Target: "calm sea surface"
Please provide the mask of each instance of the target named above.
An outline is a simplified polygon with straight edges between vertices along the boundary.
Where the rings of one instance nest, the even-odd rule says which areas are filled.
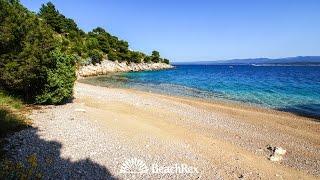
[[[175,95],[195,97],[209,99],[215,99],[242,102],[247,104],[291,112],[301,115],[315,117],[319,119],[320,115],[320,67],[296,66],[234,66],[212,65],[177,65],[175,69],[170,70],[146,72],[139,72],[125,73],[113,76],[102,76],[83,80],[89,83],[103,86],[124,87],[142,90]]]

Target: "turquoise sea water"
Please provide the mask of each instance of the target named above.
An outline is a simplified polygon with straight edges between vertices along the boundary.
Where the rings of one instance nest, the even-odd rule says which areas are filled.
[[[127,87],[142,90],[183,96],[187,96],[211,99],[228,100],[250,104],[279,110],[292,112],[301,115],[315,117],[319,119],[320,115],[320,67],[284,66],[234,66],[212,65],[177,65],[175,69],[161,71],[137,72],[126,73],[110,77],[102,76],[89,80],[102,85]]]

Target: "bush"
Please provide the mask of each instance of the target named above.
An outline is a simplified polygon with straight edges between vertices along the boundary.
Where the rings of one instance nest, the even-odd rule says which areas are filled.
[[[145,64],[146,63],[150,63],[151,61],[151,57],[150,56],[146,56],[144,59]]]
[[[152,51],[151,60],[156,63],[160,61],[160,53],[157,51]]]
[[[36,103],[43,104],[59,104],[64,102],[72,98],[73,92],[74,83],[76,79],[76,75],[75,60],[74,56],[70,55],[66,55],[62,53],[58,50],[55,50],[52,54],[52,59],[55,63],[55,68],[51,69],[48,70],[48,76],[47,81],[45,85],[44,91],[39,95],[36,98]]]
[[[75,66],[73,56],[65,55],[56,49],[62,49],[68,42],[63,42],[47,24],[40,19],[34,14],[30,12],[16,1],[6,1],[0,0],[0,17],[7,17],[2,21],[0,21],[0,43],[0,72],[0,85],[9,91],[21,94],[24,99],[31,102],[44,103],[50,103],[57,104],[71,97],[73,84],[75,80]]]
[[[112,51],[111,50],[108,54],[108,60],[113,61],[115,61],[119,59],[116,52]]]
[[[141,63],[141,62],[143,58],[143,57],[142,53],[134,51],[130,51],[129,54],[130,57],[129,58],[131,62],[137,63]]]
[[[101,62],[103,57],[103,53],[100,51],[96,49],[89,51],[89,55],[91,59],[92,64],[100,63]]]
[[[47,69],[52,68],[53,62],[50,56],[50,52],[56,48],[59,44],[58,40],[55,37],[52,30],[43,22],[33,14],[29,12],[23,7],[15,1],[10,2],[0,0],[1,6],[0,17],[4,16],[7,17],[4,21],[0,21],[1,47],[0,62],[0,80],[1,86],[12,92],[20,92],[26,100],[31,101],[42,91],[47,77]]]

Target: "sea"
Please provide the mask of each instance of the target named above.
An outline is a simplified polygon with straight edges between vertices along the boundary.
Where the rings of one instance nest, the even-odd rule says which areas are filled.
[[[157,71],[135,72],[124,73],[88,78],[81,81],[97,85],[111,87],[130,88],[145,91],[165,94],[177,96],[183,96],[199,98],[208,100],[231,101],[237,103],[243,103],[249,105],[289,112],[304,116],[320,119],[320,66],[264,66],[242,65],[176,65],[173,69]]]

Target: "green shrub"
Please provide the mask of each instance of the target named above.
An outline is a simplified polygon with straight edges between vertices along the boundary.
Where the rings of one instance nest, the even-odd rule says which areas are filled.
[[[113,61],[115,61],[119,59],[116,52],[112,51],[111,50],[108,54],[108,60]]]
[[[144,59],[145,64],[146,63],[150,63],[151,61],[151,57],[150,56],[146,56]]]
[[[47,77],[47,70],[51,68],[54,63],[50,57],[50,52],[56,48],[59,44],[59,41],[55,38],[54,33],[48,26],[32,13],[31,13],[15,1],[8,1],[0,0],[1,11],[0,12],[0,17],[6,17],[4,21],[0,21],[0,40],[1,44],[0,49],[1,52],[0,57],[0,82],[1,86],[12,92],[17,92],[23,95],[24,98],[29,101],[33,101],[36,96],[42,91]]]
[[[47,81],[45,85],[44,91],[39,95],[36,98],[36,103],[43,104],[59,104],[64,102],[71,98],[72,98],[73,92],[74,83],[76,79],[76,75],[75,60],[74,56],[70,55],[66,55],[62,53],[58,50],[55,50],[52,54],[52,59],[55,63],[55,67],[51,69],[48,69],[48,73],[47,71],[48,76]]]
[[[160,53],[157,51],[152,51],[151,60],[152,61],[156,63],[160,61]]]
[[[169,64],[169,60],[168,59],[164,59],[163,62],[167,64]]]
[[[67,52],[58,52],[57,49],[63,50],[72,41],[64,40],[51,29],[50,26],[43,21],[33,13],[30,12],[16,1],[12,1],[0,0],[0,17],[7,17],[0,22],[0,71],[0,86],[11,92],[15,92],[21,94],[24,99],[30,102],[45,103],[52,103],[57,104],[63,102],[72,95],[72,89],[75,78],[75,67],[73,55],[66,55]]]
[[[100,51],[96,49],[89,51],[89,55],[91,59],[92,64],[100,63],[101,62],[103,57],[103,53]]]
[[[135,51],[130,51],[129,54],[130,57],[129,58],[131,62],[137,63],[141,63],[143,58],[143,54],[139,52]]]

